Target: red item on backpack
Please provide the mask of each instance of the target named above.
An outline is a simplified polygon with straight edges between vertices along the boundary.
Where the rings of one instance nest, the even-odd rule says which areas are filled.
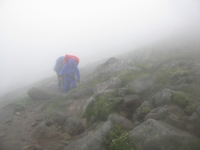
[[[71,55],[66,54],[64,60],[64,64],[66,64],[71,57],[75,62],[76,62],[76,63],[78,67],[79,62],[79,58],[77,56]]]

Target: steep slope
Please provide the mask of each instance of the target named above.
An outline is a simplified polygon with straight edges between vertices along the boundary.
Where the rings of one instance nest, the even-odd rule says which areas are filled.
[[[18,101],[18,96],[12,95],[14,102],[4,107],[0,111],[0,150],[11,150],[15,149],[34,150],[99,150],[106,149],[113,150],[120,149],[133,150],[142,149],[140,150],[153,149],[157,150],[164,149],[168,149],[175,150],[179,149],[186,150],[187,148],[194,149],[200,149],[199,140],[200,134],[199,130],[200,116],[200,51],[199,36],[190,36],[188,35],[174,36],[156,43],[122,55],[110,58],[104,62],[102,62],[91,70],[91,67],[82,68],[80,72],[84,72],[81,82],[76,89],[72,90],[66,95],[62,93],[56,92],[56,78],[54,77],[45,79],[39,82],[26,91],[27,94],[22,93],[21,97]]]

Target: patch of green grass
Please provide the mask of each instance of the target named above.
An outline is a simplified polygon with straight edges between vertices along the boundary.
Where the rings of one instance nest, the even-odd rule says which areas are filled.
[[[187,106],[191,104],[191,101],[189,95],[185,93],[181,92],[173,92],[172,94],[173,102],[180,106],[180,107],[185,109]]]
[[[45,112],[47,116],[49,114],[58,107],[61,102],[66,101],[66,98],[64,97],[60,97],[58,98],[47,106]]]
[[[189,74],[190,71],[188,70],[190,69],[184,66],[180,67],[171,67],[168,65],[163,65],[163,67],[157,72],[156,73],[157,77],[157,81],[155,82],[162,84],[173,84],[178,79],[183,76],[187,74]],[[175,78],[175,80],[172,79]]]
[[[144,107],[139,111],[136,113],[137,118],[142,119],[144,118],[146,114],[148,114],[151,110],[151,108],[146,106],[147,107]]]
[[[133,141],[130,141],[129,137],[130,133],[128,133],[122,134],[122,132],[120,126],[115,125],[113,129],[109,132],[107,136],[104,140],[105,143],[109,150],[135,150],[134,145],[132,142]]]
[[[117,110],[117,105],[121,100],[121,98],[117,97],[116,97],[112,94],[108,93],[110,94],[104,93],[106,94],[100,95],[95,97],[95,101],[84,110],[82,117],[83,117],[87,118],[88,122],[92,116],[94,116],[98,118],[98,120],[106,120],[108,115],[111,113],[116,112]]]
[[[192,114],[195,110],[197,108],[197,104],[196,106],[195,103],[192,99],[192,97],[188,94],[181,92],[173,92],[172,94],[173,102],[179,106],[183,109],[184,109],[184,111],[188,114]]]

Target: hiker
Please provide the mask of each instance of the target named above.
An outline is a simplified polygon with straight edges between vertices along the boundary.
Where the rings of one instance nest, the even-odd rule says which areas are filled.
[[[80,73],[78,67],[79,62],[79,58],[75,56],[71,55],[67,55],[67,57],[65,54],[66,61],[63,67],[60,72],[60,74],[61,78],[64,74],[65,76],[65,80],[63,90],[66,94],[70,89],[75,88],[76,88],[76,82],[80,83]]]
[[[58,82],[57,89],[58,91],[62,91],[63,90],[64,82],[63,78],[60,77],[60,72],[62,68],[64,63],[64,58],[66,57],[63,56],[61,56],[57,58],[56,61],[54,68],[55,73],[56,71]]]

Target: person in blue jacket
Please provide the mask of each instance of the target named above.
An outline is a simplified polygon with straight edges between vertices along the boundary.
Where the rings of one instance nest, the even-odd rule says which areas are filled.
[[[80,83],[80,74],[79,69],[77,65],[77,64],[74,59],[70,58],[67,62],[63,67],[60,72],[60,76],[61,76],[65,75],[65,79],[63,91],[66,93],[71,89],[74,88],[76,88],[76,82]]]
[[[57,85],[58,91],[61,91],[62,90],[64,85],[64,81],[61,79],[64,79],[60,77],[60,72],[63,66],[64,62],[64,56],[61,56],[57,58],[56,61],[54,68],[55,73],[56,71],[58,82],[58,87]]]

